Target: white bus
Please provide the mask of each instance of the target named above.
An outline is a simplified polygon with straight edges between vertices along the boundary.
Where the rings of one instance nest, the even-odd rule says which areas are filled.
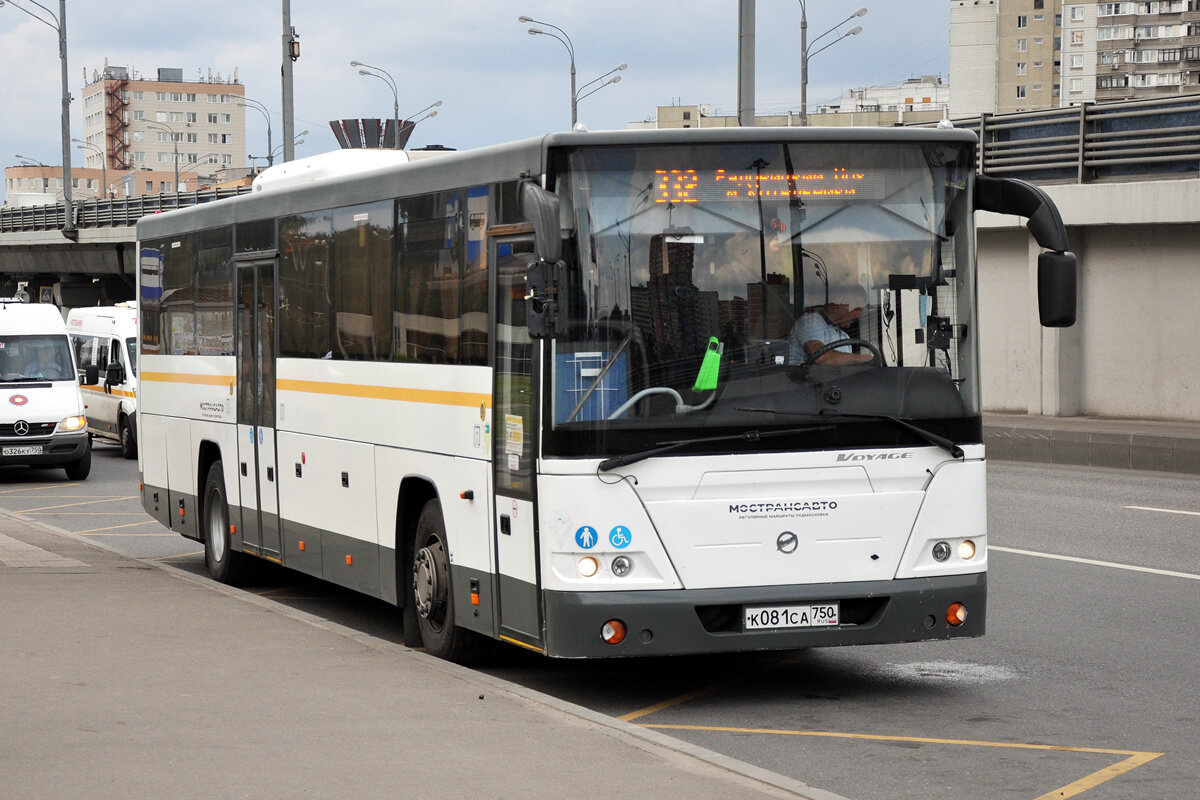
[[[175,531],[203,542],[212,576],[232,583],[254,556],[375,596],[402,608],[405,641],[443,657],[466,662],[491,637],[556,657],[636,656],[948,639],[985,633],[987,546],[973,215],[978,209],[1025,215],[1038,242],[1042,324],[1074,323],[1076,266],[1058,212],[1040,191],[1022,182],[975,176],[975,135],[958,130],[766,128],[568,133],[415,162],[355,169],[346,153],[265,173],[251,194],[145,218],[138,225],[142,274],[139,456],[145,509]]]

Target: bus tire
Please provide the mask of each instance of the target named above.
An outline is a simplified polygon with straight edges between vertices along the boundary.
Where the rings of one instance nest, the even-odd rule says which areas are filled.
[[[119,439],[122,456],[126,459],[133,459],[137,456],[136,440],[127,416],[121,416],[119,423]]]
[[[222,460],[217,460],[210,466],[205,483],[203,511],[205,562],[211,577],[219,582],[234,585],[240,583],[245,572],[246,557],[242,553],[234,552],[231,545],[229,511],[225,492]]]
[[[68,480],[79,481],[86,479],[90,473],[91,461],[91,445],[89,440],[82,456],[76,461],[66,464],[64,468]]]
[[[445,527],[439,500],[434,499],[427,502],[421,512],[414,534],[413,562],[411,592],[408,602],[412,603],[422,643],[429,654],[461,664],[472,664],[480,655],[481,641],[476,633],[454,625],[454,599]]]

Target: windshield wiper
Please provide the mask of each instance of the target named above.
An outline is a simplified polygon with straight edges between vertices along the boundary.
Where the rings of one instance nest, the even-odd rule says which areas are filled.
[[[633,453],[604,460],[598,466],[598,471],[606,471],[631,464],[689,445],[733,441],[755,442],[765,439],[818,430],[828,430],[834,427],[830,425],[810,425],[783,430],[763,432],[756,429],[737,434],[697,438],[677,441]]]
[[[841,412],[835,409],[821,409],[816,416],[823,417],[839,417],[868,420],[881,420],[891,422],[930,444],[943,448],[955,458],[964,459],[964,452],[959,445],[947,438],[920,427],[901,418],[885,414],[862,414]],[[788,415],[792,414],[810,416],[815,416],[804,412],[791,412],[783,410],[764,408],[740,407],[735,410],[742,411]]]

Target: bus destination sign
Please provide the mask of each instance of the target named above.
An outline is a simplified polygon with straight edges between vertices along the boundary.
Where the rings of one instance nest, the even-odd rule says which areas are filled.
[[[660,169],[655,171],[655,202],[660,204],[771,199],[879,199],[883,198],[884,178],[883,173],[837,167],[796,173],[683,169]]]

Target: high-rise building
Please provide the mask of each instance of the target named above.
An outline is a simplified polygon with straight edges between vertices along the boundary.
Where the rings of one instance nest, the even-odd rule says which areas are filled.
[[[247,158],[245,127],[245,88],[238,80],[236,69],[230,76],[212,75],[185,82],[180,68],[158,68],[155,80],[148,80],[124,67],[105,66],[82,91],[84,167],[100,168],[103,151],[110,183],[116,186],[121,194],[143,194],[155,191],[193,191],[200,185],[220,180],[223,173],[244,168]]]
[[[1200,0],[1139,0],[1135,2],[1072,2],[1068,0],[951,0],[950,73],[953,86],[951,113],[956,116],[1041,110],[1090,102],[1155,98],[1200,92]]]

